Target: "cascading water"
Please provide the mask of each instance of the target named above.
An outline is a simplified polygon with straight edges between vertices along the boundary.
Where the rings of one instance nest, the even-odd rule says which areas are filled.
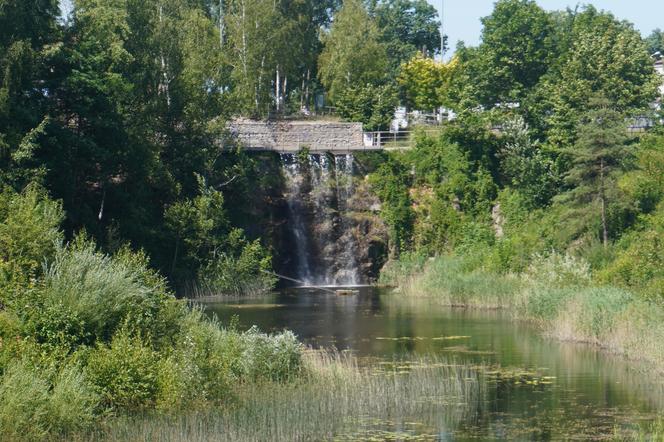
[[[357,262],[357,246],[349,217],[351,213],[351,206],[350,201],[353,195],[353,167],[354,159],[352,154],[348,154],[344,156],[335,156],[336,186],[337,205],[341,220],[341,236],[339,244],[343,246],[340,252],[340,260],[341,270],[338,272],[339,276],[339,283],[343,285],[359,285],[359,272]]]
[[[291,249],[294,254],[292,276],[308,285],[358,285],[361,280],[356,258],[357,248],[355,234],[350,217],[353,192],[353,155],[334,156],[323,154],[282,154],[281,158],[286,184],[286,197],[289,213],[288,221],[292,239],[295,243]]]
[[[304,177],[300,169],[300,164],[297,158],[292,155],[282,154],[281,158],[282,162],[282,166],[286,177],[287,189],[286,200],[288,204],[289,216],[289,226],[292,233],[295,248],[296,268],[293,270],[296,277],[307,285],[313,284],[313,279],[309,261],[308,242],[308,235],[304,216],[305,210],[303,197],[304,193],[303,185]]]

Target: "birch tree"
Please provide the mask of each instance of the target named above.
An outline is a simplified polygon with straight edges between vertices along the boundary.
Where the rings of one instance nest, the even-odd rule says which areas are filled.
[[[385,80],[389,64],[385,46],[380,41],[380,34],[377,26],[360,0],[346,0],[334,19],[331,30],[322,37],[324,48],[319,60],[319,76],[329,95],[332,100],[340,96],[344,91],[352,86],[371,84],[379,84]]]

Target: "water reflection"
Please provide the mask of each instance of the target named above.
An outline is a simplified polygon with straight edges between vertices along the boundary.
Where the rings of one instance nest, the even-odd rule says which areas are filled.
[[[431,301],[406,299],[389,292],[366,288],[354,296],[337,296],[329,293],[306,290],[287,291],[256,300],[211,303],[206,306],[224,322],[238,314],[243,329],[255,325],[266,331],[293,330],[304,343],[311,346],[352,350],[362,357],[390,360],[410,355],[446,355],[459,361],[495,365],[499,370],[506,367],[543,373],[552,381],[546,388],[510,383],[497,383],[489,392],[485,403],[477,404],[478,411],[458,426],[455,441],[474,437],[496,439],[547,439],[564,434],[570,437],[601,438],[613,433],[615,427],[639,420],[648,421],[664,409],[664,388],[658,379],[620,359],[586,346],[558,342],[544,338],[529,326],[515,322],[504,312],[441,308]]]

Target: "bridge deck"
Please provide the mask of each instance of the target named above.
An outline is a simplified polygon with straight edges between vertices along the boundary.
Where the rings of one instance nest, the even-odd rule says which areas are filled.
[[[357,151],[400,150],[409,149],[412,145],[412,132],[364,132],[361,123],[349,123],[318,121],[275,121],[235,120],[229,126],[230,132],[246,151],[271,151],[291,153],[307,149],[312,152],[346,153]]]

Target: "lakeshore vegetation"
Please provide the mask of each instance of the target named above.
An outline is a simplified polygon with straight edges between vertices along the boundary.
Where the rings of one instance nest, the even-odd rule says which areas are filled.
[[[434,296],[446,305],[509,309],[517,316],[540,325],[545,332],[560,339],[590,343],[630,357],[654,362],[660,372],[664,367],[662,320],[664,316],[663,259],[662,251],[664,136],[660,125],[658,81],[645,43],[632,26],[596,9],[548,14],[532,2],[498,2],[493,15],[484,19],[483,41],[478,48],[458,48],[458,64],[446,90],[456,98],[458,118],[441,129],[440,134],[416,134],[411,151],[391,154],[369,177],[384,205],[383,216],[390,227],[392,260],[382,273],[383,282],[400,286],[404,296]],[[643,117],[653,126],[633,132],[627,129]],[[521,29],[523,42],[513,36],[512,29]],[[514,57],[515,64],[505,64],[505,57]]]
[[[231,149],[225,122],[236,116],[260,118],[309,111],[324,94],[343,120],[363,122],[367,130],[387,130],[397,104],[427,112],[443,106],[457,115],[437,132],[415,133],[411,151],[357,155],[370,189],[382,201],[379,214],[389,231],[388,261],[380,280],[400,286],[401,296],[432,296],[445,305],[508,309],[556,338],[592,343],[664,370],[664,133],[652,53],[663,49],[661,30],[645,39],[628,23],[593,7],[547,12],[530,0],[498,0],[485,25],[479,47],[458,46],[451,62],[433,61],[442,49],[436,10],[424,0],[277,0],[74,0],[71,16],[61,17],[57,0],[0,1],[0,428],[3,439],[20,440],[153,437],[186,438],[193,421],[203,419],[237,440],[256,438],[261,410],[277,410],[283,399],[293,413],[273,418],[285,426],[270,429],[274,440],[300,438],[342,436],[349,419],[368,408],[380,419],[394,412],[426,415],[426,406],[417,401],[425,387],[441,397],[458,398],[482,394],[482,380],[477,367],[458,366],[442,361],[422,361],[423,369],[409,374],[373,373],[347,358],[310,352],[289,332],[272,335],[217,322],[174,295],[192,286],[237,295],[271,290],[274,247],[261,233],[252,211],[280,182],[239,146]],[[646,121],[649,127],[633,134],[627,126]],[[458,419],[464,409],[453,409],[448,419]],[[311,416],[314,402],[321,415]]]

